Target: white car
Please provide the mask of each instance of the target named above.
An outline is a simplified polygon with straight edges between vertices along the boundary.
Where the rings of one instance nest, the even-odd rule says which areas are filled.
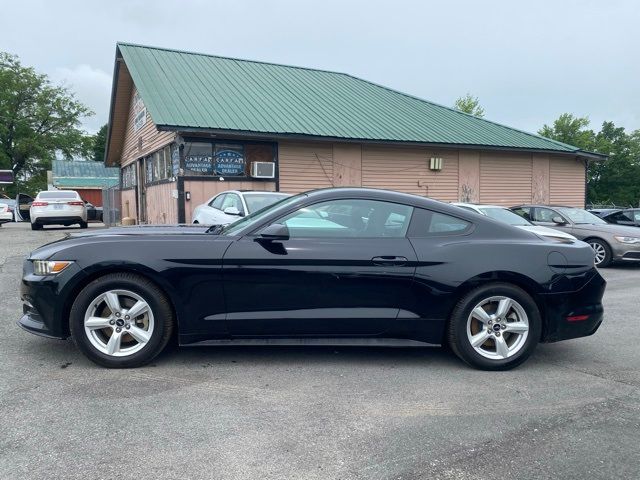
[[[278,192],[256,191],[248,191],[230,190],[218,194],[210,199],[205,203],[197,206],[194,210],[191,221],[195,224],[216,225],[226,225],[235,221],[244,216],[255,212],[273,204],[291,195]]]
[[[4,203],[0,202],[0,225],[1,227],[3,223],[12,222],[13,220],[13,214],[9,207],[8,203]]]
[[[452,204],[465,209],[490,217],[494,219],[537,234],[543,236],[555,239],[576,241],[577,239],[573,235],[550,228],[535,225],[509,209],[505,207],[493,205],[480,205],[467,203],[453,202]]]
[[[84,202],[78,193],[74,191],[69,191],[55,190],[53,191],[43,191],[38,194],[31,204],[29,211],[29,215],[32,230],[38,230],[42,229],[43,225],[63,225],[68,226],[74,224],[79,224],[81,228],[87,228],[87,210]]]

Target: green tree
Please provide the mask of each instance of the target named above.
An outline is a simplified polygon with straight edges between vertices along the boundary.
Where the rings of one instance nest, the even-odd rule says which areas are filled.
[[[589,128],[589,121],[587,117],[576,117],[572,114],[564,113],[550,125],[544,125],[538,133],[543,136],[578,147],[583,150],[596,152],[608,155],[608,161],[589,161],[588,169],[587,203],[598,204],[614,204],[622,206],[638,205],[640,198],[640,129],[628,134],[623,127],[616,127],[613,122],[603,122],[601,130],[597,133]]]
[[[555,120],[551,126],[545,124],[538,132],[539,135],[577,147],[584,150],[591,151],[595,148],[595,134],[592,130],[587,128],[590,122],[588,117],[577,117],[568,113],[563,113]]]
[[[46,75],[37,73],[33,68],[23,66],[17,57],[0,51],[0,169],[12,169],[18,182],[26,183],[33,189],[46,188],[46,170],[50,168],[51,162],[57,151],[65,158],[71,158],[75,154],[86,155],[86,135],[79,128],[81,119],[93,114],[88,108],[75,99],[74,95],[64,87],[53,85]],[[15,192],[16,186],[6,190]]]
[[[107,132],[108,128],[108,124],[104,124],[99,130],[96,134],[91,137],[91,156],[94,161],[103,162],[105,153]]]
[[[484,117],[484,109],[480,106],[478,98],[473,96],[469,92],[466,95],[457,99],[454,104],[454,108],[465,113],[481,118]]]

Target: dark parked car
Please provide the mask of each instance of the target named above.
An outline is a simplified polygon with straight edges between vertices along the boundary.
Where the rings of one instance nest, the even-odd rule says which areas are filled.
[[[620,209],[607,212],[603,212],[597,215],[607,222],[613,224],[637,227],[640,227],[640,208],[629,208],[627,209]]]
[[[91,202],[84,201],[86,207],[87,213],[87,221],[94,221],[103,222],[103,207],[95,207]]]
[[[595,215],[583,209],[568,206],[526,205],[520,205],[511,209],[536,225],[553,228],[570,234],[587,243],[593,248],[595,255],[595,264],[599,267],[605,267],[616,261],[625,261],[636,262],[640,261],[640,231],[631,227],[620,225],[612,225]]]
[[[605,282],[594,266],[592,250],[583,242],[546,238],[454,206],[416,196],[372,189],[325,189],[297,195],[249,215],[226,227],[178,226],[149,226],[127,227],[75,234],[37,249],[25,260],[21,294],[25,312],[18,325],[33,333],[56,338],[73,337],[81,351],[98,364],[108,367],[133,367],[147,363],[160,353],[174,334],[182,345],[244,343],[372,345],[421,345],[448,344],[459,357],[475,367],[491,370],[507,369],[522,363],[540,342],[551,342],[594,334],[602,320]]]

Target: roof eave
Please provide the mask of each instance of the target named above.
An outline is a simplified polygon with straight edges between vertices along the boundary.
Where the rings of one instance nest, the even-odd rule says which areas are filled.
[[[111,143],[113,119],[114,112],[118,78],[119,74],[121,54],[117,43],[116,45],[116,52],[114,62],[114,67],[112,81],[112,85],[110,103],[107,137],[103,162],[107,166],[114,166],[115,164],[110,165],[107,161],[109,157]]]

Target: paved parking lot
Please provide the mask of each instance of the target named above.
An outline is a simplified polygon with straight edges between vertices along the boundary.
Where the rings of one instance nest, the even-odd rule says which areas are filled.
[[[602,270],[608,282],[605,323],[593,337],[541,346],[530,360],[516,371],[493,373],[471,370],[444,349],[230,347],[177,349],[160,356],[150,367],[134,370],[108,370],[97,367],[80,355],[71,341],[48,340],[25,333],[14,324],[21,311],[18,292],[22,258],[33,248],[75,228],[31,232],[26,224],[11,224],[0,227],[0,316],[3,328],[0,338],[0,479],[99,479],[160,478],[271,479],[428,479],[559,478],[636,479],[640,470],[640,267],[628,265]]]

